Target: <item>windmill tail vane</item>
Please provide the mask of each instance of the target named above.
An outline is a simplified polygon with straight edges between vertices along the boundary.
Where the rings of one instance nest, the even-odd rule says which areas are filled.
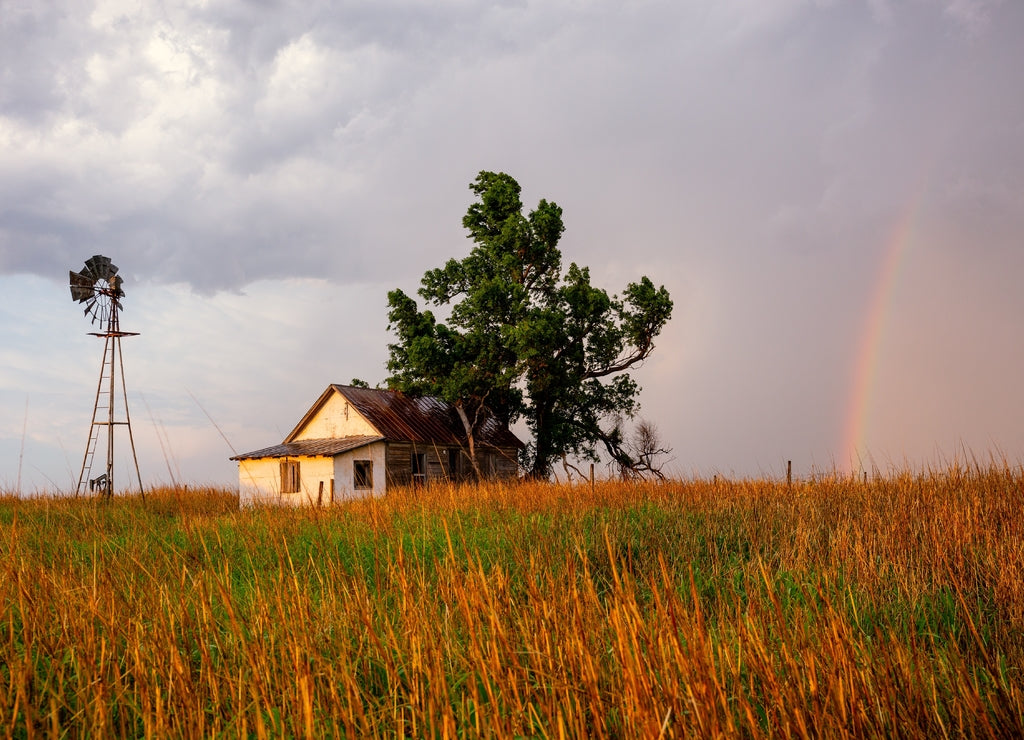
[[[114,431],[117,426],[127,427],[136,477],[140,493],[144,497],[130,421],[120,339],[125,336],[135,336],[139,333],[120,331],[119,319],[124,293],[117,266],[106,256],[93,255],[79,272],[69,271],[69,284],[72,300],[84,305],[84,314],[95,325],[98,321],[101,331],[89,333],[104,339],[104,351],[96,393],[88,441],[76,490],[76,496],[86,491],[98,492],[108,499],[114,494]],[[106,438],[106,468],[98,475],[92,478],[94,463],[101,436]],[[115,409],[118,398],[117,387],[119,377],[124,418],[118,418]],[[105,426],[106,434],[100,434]]]

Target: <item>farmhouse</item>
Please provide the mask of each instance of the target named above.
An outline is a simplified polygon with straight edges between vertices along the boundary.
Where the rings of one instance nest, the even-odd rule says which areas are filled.
[[[240,504],[263,502],[296,505],[323,505],[351,498],[380,494],[397,485],[418,485],[440,480],[461,481],[473,476],[464,428],[454,407],[433,397],[415,398],[391,391],[333,384],[325,390],[281,444],[232,457],[238,463]],[[490,417],[475,436],[476,457],[481,471],[490,478],[506,478],[516,475],[518,451],[525,445],[507,428]]]

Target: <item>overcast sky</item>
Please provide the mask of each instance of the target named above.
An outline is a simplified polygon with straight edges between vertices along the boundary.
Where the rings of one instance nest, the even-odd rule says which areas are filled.
[[[0,490],[73,489],[83,456],[103,347],[67,290],[67,275],[96,252],[113,258],[126,282],[122,328],[142,333],[122,344],[133,426],[145,482],[236,483],[231,454],[279,443],[328,383],[385,378],[387,290],[414,291],[424,271],[470,250],[460,221],[472,198],[467,186],[481,169],[504,171],[519,179],[528,207],[547,197],[565,209],[564,259],[590,266],[594,282],[615,293],[645,273],[674,296],[675,314],[638,378],[643,412],[673,449],[675,475],[781,475],[789,458],[798,472],[940,465],[955,458],[1024,460],[1024,2],[1013,0],[592,0],[319,2],[0,0]]]

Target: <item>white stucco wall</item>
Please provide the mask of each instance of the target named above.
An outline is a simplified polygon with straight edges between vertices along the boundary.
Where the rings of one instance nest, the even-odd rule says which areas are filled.
[[[385,450],[386,446],[384,442],[378,442],[338,455],[334,459],[335,502],[375,495],[383,495],[386,491],[386,465]],[[372,460],[373,489],[354,489],[354,463],[358,460]]]
[[[262,458],[260,459],[246,459],[238,461],[239,473],[239,501],[241,506],[252,505],[256,503],[277,503],[280,496],[280,483],[279,460],[272,458]]]
[[[319,411],[296,436],[294,440],[337,438],[349,436],[378,436],[379,432],[338,392],[334,391]]]
[[[240,505],[266,504],[299,506],[306,505],[316,505],[319,493],[319,484],[323,483],[323,505],[330,505],[331,480],[334,476],[334,459],[329,457],[299,457],[290,459],[299,461],[300,492],[294,493],[281,493],[280,458],[264,458],[239,461],[239,497]]]

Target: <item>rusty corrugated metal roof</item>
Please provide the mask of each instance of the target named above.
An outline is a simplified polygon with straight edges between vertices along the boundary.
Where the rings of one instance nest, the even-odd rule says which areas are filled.
[[[229,459],[234,460],[290,457],[297,456],[332,456],[355,449],[376,442],[385,440],[379,436],[351,436],[341,438],[311,439],[289,442],[234,456]]]
[[[394,391],[332,384],[331,388],[343,395],[388,441],[404,441],[450,445],[463,445],[467,441],[464,429],[456,411],[450,404],[433,397],[413,397]],[[521,448],[525,445],[509,430],[492,417],[488,417],[478,432],[475,442],[480,446]]]

